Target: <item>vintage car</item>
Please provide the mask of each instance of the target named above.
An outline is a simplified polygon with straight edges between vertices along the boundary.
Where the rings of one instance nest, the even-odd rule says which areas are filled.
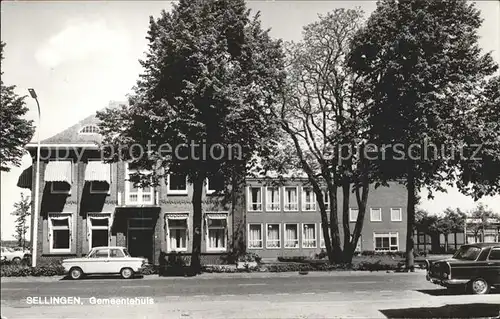
[[[449,289],[463,290],[474,294],[489,294],[491,287],[496,288],[500,287],[500,243],[477,243],[464,245],[454,254],[452,258],[435,261],[426,260],[427,268],[427,280],[433,283],[440,285]]]
[[[15,250],[14,248],[8,247],[3,247],[2,245],[1,249],[1,253],[2,259],[7,262],[19,263],[28,256],[30,255],[30,251],[21,249],[19,250]]]
[[[120,274],[122,278],[127,279],[132,278],[136,273],[140,273],[147,262],[147,259],[135,257],[132,258],[125,247],[104,247],[94,247],[84,258],[73,258],[63,260],[62,265],[71,279],[79,279],[88,274]]]

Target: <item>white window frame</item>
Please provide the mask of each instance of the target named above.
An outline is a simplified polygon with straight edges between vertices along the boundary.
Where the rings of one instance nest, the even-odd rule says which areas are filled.
[[[73,238],[73,220],[72,222],[73,217],[73,213],[65,212],[60,213],[48,213],[48,223],[49,249],[49,253],[71,253]],[[52,219],[68,219],[69,240],[69,244],[67,249],[53,249],[53,231],[60,229],[66,229],[59,226],[52,226]]]
[[[255,212],[262,212],[263,210],[263,202],[264,196],[263,187],[259,186],[248,186],[247,190],[248,198],[248,211]],[[260,197],[260,203],[258,202],[252,202],[252,191],[251,193],[252,188],[259,188],[261,196]],[[260,205],[260,209],[253,210],[253,207],[251,207],[255,204],[256,204]]]
[[[298,212],[299,210],[299,187],[297,186],[285,186],[283,187],[284,207],[284,211],[287,212]],[[295,189],[296,193],[296,201],[294,202],[288,202],[287,189]],[[290,209],[290,205],[291,206],[294,205],[295,209]]]
[[[316,195],[312,187],[302,187],[302,192],[301,190],[302,196],[302,211],[316,211],[317,207],[317,202]],[[305,189],[310,189],[312,194],[312,202],[307,202],[311,204],[312,209],[306,209],[306,195]]]
[[[189,212],[168,212],[165,216],[165,224],[166,232],[167,252],[185,252],[188,250],[189,242]],[[186,239],[185,237],[186,247],[184,248],[175,248],[171,247],[170,234],[170,230],[171,228],[169,224],[169,220],[186,220]],[[174,227],[173,229],[180,229],[182,228],[178,228]],[[176,216],[178,215],[183,215],[181,216]]]
[[[399,232],[374,232],[373,235],[373,246],[375,251],[399,251]],[[377,249],[376,244],[376,238],[384,238],[386,237],[390,238],[389,239],[389,249]],[[395,237],[396,239],[396,245],[392,245],[391,242],[391,238],[392,238]],[[391,246],[396,248],[395,250],[391,250]]]
[[[103,212],[90,212],[92,213],[87,213],[87,234],[89,245],[89,252],[92,248],[92,230],[107,230],[108,232],[108,246],[110,246],[111,240],[111,213]],[[91,220],[92,218],[97,219],[108,219],[108,226],[93,226]]]
[[[300,227],[299,223],[284,223],[283,231],[284,235],[284,243],[283,247],[286,249],[296,249],[300,248]],[[297,243],[295,247],[287,247],[287,240],[288,242],[287,235],[287,226],[289,225],[295,225],[297,232],[297,240],[296,238]]]
[[[142,187],[138,187],[136,192],[131,192],[131,186],[132,182],[130,180],[130,175],[131,171],[129,168],[130,163],[125,163],[125,203],[128,205],[152,205],[154,202],[155,190],[153,186],[149,186],[150,188],[150,192],[144,192]],[[137,201],[135,202],[130,200],[130,194],[134,193],[138,194],[137,195]],[[143,195],[150,193],[150,201],[143,201]],[[151,173],[151,170],[138,170],[140,173],[145,174]]]
[[[392,208],[390,209],[391,217],[391,221],[400,222],[402,221],[402,208]],[[398,211],[399,209],[399,217],[398,219],[394,219],[393,216],[393,211]]]
[[[209,183],[209,178],[206,178],[206,182],[205,189],[207,195],[211,195],[217,192],[218,191],[214,189],[210,189],[209,186],[210,186]]]
[[[224,213],[220,213],[226,215],[225,219],[226,223],[226,227],[222,228],[224,231],[224,247],[218,248],[214,248],[210,247],[210,241],[209,232],[210,228],[221,229],[218,227],[209,227],[208,222],[210,214],[210,213],[206,215],[205,222],[206,228],[205,226],[206,232],[206,251],[209,252],[226,252],[228,248],[228,229],[229,225],[228,218],[228,214]]]
[[[301,224],[302,236],[302,240],[301,247],[305,249],[314,249],[318,248],[318,236],[317,231],[318,233],[317,224],[315,223],[303,223]],[[304,243],[305,243],[306,239],[305,234],[305,226],[307,225],[313,225],[314,227],[314,239],[310,241],[312,241],[314,242],[314,246],[312,246],[306,247]]]
[[[319,244],[320,248],[326,248],[326,244],[324,238],[322,226],[322,223],[320,223],[318,224],[319,240]],[[331,239],[331,231],[330,227],[328,227],[328,231]]]
[[[89,159],[88,162],[100,162],[104,165],[109,165],[109,170],[110,174],[109,178],[110,182],[108,185],[108,189],[107,191],[99,190],[95,190],[94,191],[93,186],[96,181],[89,181],[90,185],[89,192],[92,194],[108,194],[109,196],[111,189],[111,183],[112,179],[111,175],[112,169],[111,164],[107,163],[103,163],[102,161],[95,159]]]
[[[359,209],[357,208],[349,208],[349,221],[352,222],[356,222],[359,215]],[[357,211],[356,218],[353,218],[353,212],[356,211]]]
[[[373,222],[381,222],[383,218],[382,217],[382,208],[378,208],[378,207],[376,208],[370,208],[370,221]],[[373,213],[377,210],[381,211],[380,212],[380,219],[374,219]]]
[[[171,190],[170,187],[170,175],[172,174],[168,174],[167,177],[167,194],[172,195],[188,195],[188,187],[187,174],[186,177],[186,188],[182,190]]]
[[[247,234],[251,233],[250,232],[250,226],[253,225],[255,226],[256,225],[260,226],[260,239],[256,240],[257,243],[260,243],[260,246],[256,247],[251,247],[250,242],[250,237],[251,236],[247,235],[247,248],[250,249],[263,249],[264,247],[264,243],[263,224],[261,223],[248,223],[247,228]]]
[[[330,203],[329,192],[328,190],[323,190],[323,195],[325,207],[326,211],[329,211],[330,207]]]
[[[275,186],[267,186],[265,187],[266,201],[266,211],[277,212],[279,212],[281,209],[281,187]],[[268,196],[268,189],[277,189],[278,191],[278,201],[276,202],[271,202],[269,197]],[[276,205],[277,205],[277,209],[271,209]]]
[[[266,249],[281,249],[282,247],[282,230],[281,223],[266,223]],[[268,230],[270,225],[278,225],[278,235],[279,237],[277,241],[279,244],[279,246],[277,247],[271,247],[268,245],[270,241],[268,237]],[[275,240],[272,240],[272,242],[275,242]]]
[[[100,130],[98,126],[93,124],[89,124],[91,125],[86,125],[82,127],[79,131],[79,134],[82,135],[89,135],[100,134]],[[91,127],[91,128],[96,131],[90,132],[83,132],[87,127]]]

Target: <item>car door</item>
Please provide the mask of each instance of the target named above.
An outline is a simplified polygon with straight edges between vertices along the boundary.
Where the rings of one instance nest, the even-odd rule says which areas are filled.
[[[490,252],[487,260],[488,270],[487,268],[489,282],[493,285],[500,285],[500,246],[496,247],[493,247]]]
[[[123,249],[115,248],[111,248],[110,251],[109,265],[110,267],[113,271],[113,273],[119,273],[121,269],[127,265],[127,259],[125,255],[122,250]]]
[[[83,271],[86,273],[111,273],[109,265],[109,248],[99,248],[94,251],[92,255],[90,255],[86,263],[86,270]]]

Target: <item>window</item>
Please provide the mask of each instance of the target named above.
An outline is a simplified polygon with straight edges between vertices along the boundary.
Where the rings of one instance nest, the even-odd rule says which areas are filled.
[[[312,188],[308,187],[304,187],[302,190],[302,210],[305,211],[315,211],[316,209],[316,197],[314,192],[313,192]]]
[[[113,258],[120,258],[125,257],[125,255],[122,251],[121,249],[110,249],[110,257]]]
[[[319,231],[320,237],[320,248],[326,248],[326,246],[323,233],[322,224],[321,222],[318,226],[319,226],[318,233]],[[330,240],[331,238],[331,230],[329,224],[328,227],[328,233],[330,236]]]
[[[298,187],[284,187],[284,210],[287,211],[298,211]]]
[[[50,252],[70,252],[71,248],[71,223],[72,215],[68,214],[50,214],[49,217],[49,247]]]
[[[94,125],[85,125],[79,132],[79,134],[99,134],[100,131],[98,126]]]
[[[269,211],[279,211],[280,209],[280,188],[278,187],[266,187],[266,210]]]
[[[402,209],[400,208],[391,208],[391,221],[402,221]]]
[[[284,247],[287,248],[298,248],[299,246],[298,228],[298,224],[285,224],[285,243]]]
[[[145,174],[149,174],[149,172],[140,170],[134,169],[130,162],[127,167],[127,171],[126,176],[130,177],[128,178],[126,184],[126,203],[129,204],[136,205],[149,204],[149,205],[153,204],[153,187],[147,186],[142,187],[138,184],[137,186],[135,183],[135,179],[130,176],[135,173]]]
[[[249,187],[249,205],[248,210],[251,211],[262,211],[262,188],[260,187]]]
[[[491,260],[499,260],[500,262],[500,248],[493,248],[490,252],[488,259]]]
[[[373,221],[382,221],[382,213],[381,208],[370,208],[370,220]]]
[[[180,214],[178,215],[172,214],[172,216],[167,216],[166,222],[167,222],[167,238],[168,251],[187,251],[188,231],[188,214]]]
[[[226,239],[227,219],[227,215],[222,214],[220,215],[208,216],[207,222],[208,234],[208,238],[207,243],[208,245],[207,250],[224,251],[226,250]]]
[[[350,222],[356,222],[358,217],[359,211],[359,209],[355,208],[350,208],[349,217]]]
[[[97,249],[90,255],[88,256],[91,258],[108,258],[109,256],[109,249]]]
[[[397,251],[399,250],[398,241],[398,233],[396,232],[390,232],[388,233],[374,233],[375,250],[378,251]]]
[[[206,192],[207,194],[220,193],[224,191],[225,186],[224,177],[220,175],[216,175],[211,177],[207,179]]]
[[[330,208],[330,203],[329,192],[326,190],[324,190],[323,193],[323,198],[325,206],[325,209],[328,211]]]
[[[248,248],[251,249],[263,248],[263,235],[262,224],[249,224],[248,227]]]
[[[279,224],[267,224],[266,249],[267,248],[271,248],[269,249],[276,248],[281,248],[281,240],[280,236],[281,232],[281,225]]]
[[[65,182],[51,182],[51,193],[54,194],[71,194],[71,185]]]
[[[303,248],[316,248],[317,246],[316,226],[317,225],[313,223],[311,224],[303,224],[302,235],[303,236],[302,245]]]
[[[186,195],[188,194],[187,187],[187,175],[182,173],[173,173],[168,175],[167,180],[167,192],[168,194],[179,195]]]
[[[89,239],[89,249],[96,247],[103,246],[109,246],[110,234],[109,230],[110,226],[110,214],[94,213],[96,214],[87,214],[87,223],[88,231],[87,235]]]
[[[109,194],[110,192],[110,186],[107,182],[99,181],[91,181],[90,184],[90,193],[95,194]]]

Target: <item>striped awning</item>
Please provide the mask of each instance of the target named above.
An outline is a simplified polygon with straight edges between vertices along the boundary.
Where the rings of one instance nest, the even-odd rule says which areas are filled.
[[[222,213],[208,213],[207,211],[206,216],[208,219],[219,220],[223,220],[227,219],[228,215],[228,213],[220,212]]]
[[[181,220],[188,219],[189,215],[189,212],[185,212],[187,213],[166,213],[165,215],[167,219],[176,220]]]
[[[47,182],[65,182],[71,185],[72,181],[72,161],[51,161],[46,165],[44,180]]]
[[[98,161],[89,161],[86,168],[85,173],[85,181],[98,181],[110,183],[110,164],[103,163]]]

